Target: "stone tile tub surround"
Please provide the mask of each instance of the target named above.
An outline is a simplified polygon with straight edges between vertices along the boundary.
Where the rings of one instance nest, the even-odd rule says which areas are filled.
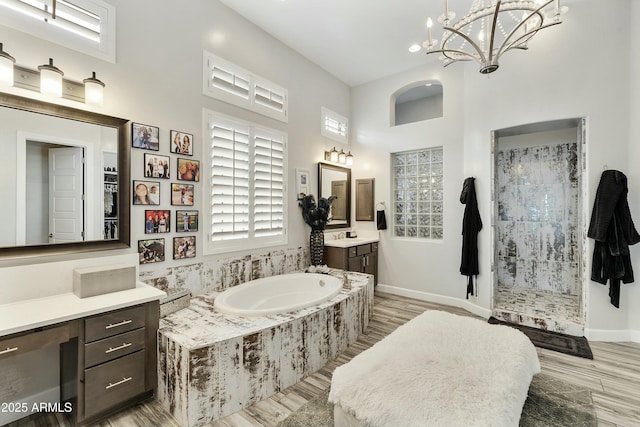
[[[304,270],[309,264],[308,247],[297,247],[266,251],[243,255],[230,256],[224,258],[206,259],[202,261],[188,264],[165,267],[153,265],[140,266],[139,280],[162,290],[166,292],[171,289],[176,288],[186,289],[194,296],[205,294],[215,291],[219,292],[236,285],[259,278],[291,273]]]
[[[158,400],[184,426],[200,426],[244,408],[298,382],[303,378],[319,369],[346,349],[366,329],[373,310],[373,277],[365,274],[347,273],[352,286],[326,302],[290,313],[263,317],[244,318],[219,314],[213,310],[214,294],[194,297],[189,307],[161,319],[159,334],[158,375]],[[342,271],[332,270],[331,274],[342,278]]]

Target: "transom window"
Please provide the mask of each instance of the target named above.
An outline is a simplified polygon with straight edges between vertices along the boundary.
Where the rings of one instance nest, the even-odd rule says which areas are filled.
[[[36,36],[101,59],[116,63],[116,11],[115,7],[100,0],[0,0],[0,23],[7,26]]]
[[[321,107],[321,134],[326,137],[344,143],[348,143],[348,119],[325,107]]]
[[[206,199],[210,203],[206,213],[208,226],[205,253],[216,253],[278,245],[287,243],[285,226],[286,222],[286,134],[278,131],[209,111],[206,113],[208,130],[209,148],[208,174],[209,182]]]
[[[288,91],[284,88],[211,53],[203,51],[203,94],[255,112],[288,123]]]
[[[393,209],[394,237],[443,240],[443,147],[431,148],[392,154],[393,194]]]

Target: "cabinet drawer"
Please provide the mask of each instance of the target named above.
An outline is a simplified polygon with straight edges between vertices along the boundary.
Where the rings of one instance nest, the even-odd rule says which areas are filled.
[[[90,342],[115,335],[143,327],[145,323],[146,314],[144,305],[136,307],[112,312],[90,318],[85,320],[85,342]]]
[[[145,328],[141,328],[136,330],[124,333],[90,343],[85,344],[85,368],[93,366],[134,352],[145,348]]]
[[[357,247],[349,247],[348,250],[348,256],[349,258],[357,256]]]
[[[90,417],[144,392],[145,351],[141,350],[127,356],[85,370],[85,417]]]
[[[50,328],[39,331],[23,334],[16,336],[10,336],[0,340],[0,360],[9,357],[52,345],[60,344],[69,340],[70,335],[67,323],[62,325]]]
[[[369,244],[363,244],[365,245],[361,245],[357,246],[357,254],[358,256],[367,254],[371,252],[371,245]]]

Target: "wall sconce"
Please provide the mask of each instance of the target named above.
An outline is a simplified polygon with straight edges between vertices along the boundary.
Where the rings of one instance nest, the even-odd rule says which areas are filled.
[[[16,59],[3,50],[3,45],[4,44],[0,43],[0,86],[13,86],[14,80],[14,68],[15,60]]]
[[[91,77],[83,80],[84,84],[85,92],[85,103],[92,105],[102,105],[104,96],[104,89],[105,85],[103,82],[96,78],[96,74],[97,73],[93,72]]]
[[[346,153],[341,149],[339,153],[334,146],[331,151],[325,151],[324,161],[329,161],[335,163],[345,164],[348,166],[353,166],[353,160],[354,156],[350,152]]]
[[[45,95],[85,103],[89,105],[101,105],[103,101],[105,84],[95,77],[97,73],[93,72],[91,77],[84,79],[82,83],[69,80],[63,78],[64,74],[60,69],[53,64],[53,59],[49,58],[49,63],[38,66],[36,70],[25,68],[15,64],[16,60],[3,50],[3,46],[0,42],[0,86],[11,86],[41,93]]]
[[[346,153],[341,149],[338,156],[338,162],[342,164],[346,164]]]
[[[40,72],[40,92],[43,94],[58,97],[62,97],[62,89],[63,85],[62,78],[64,74],[60,69],[53,65],[53,59],[49,57],[49,63],[37,67]]]

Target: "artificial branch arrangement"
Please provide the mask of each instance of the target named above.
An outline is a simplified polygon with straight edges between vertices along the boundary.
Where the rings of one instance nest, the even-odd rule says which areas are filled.
[[[330,219],[329,217],[331,204],[338,196],[333,195],[328,198],[322,197],[318,199],[318,203],[316,204],[315,198],[312,194],[307,195],[299,199],[299,205],[302,209],[302,216],[305,223],[309,225],[313,231],[321,231],[325,229],[327,223]]]

